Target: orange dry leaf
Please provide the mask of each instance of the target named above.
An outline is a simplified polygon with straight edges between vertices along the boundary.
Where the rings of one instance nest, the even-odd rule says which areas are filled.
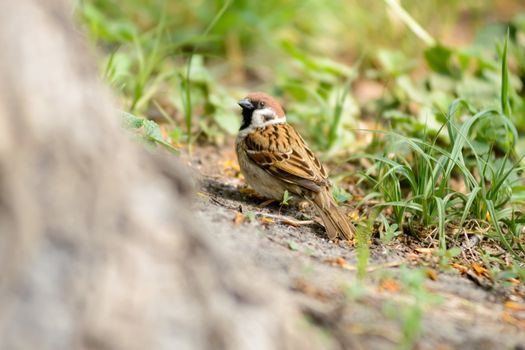
[[[506,280],[514,285],[516,285],[520,284],[520,280],[515,278],[509,278]]]
[[[337,259],[336,257],[335,264],[338,266],[342,266],[340,267],[347,265],[347,264],[344,258],[342,257],[338,257]]]
[[[273,223],[274,223],[274,220],[268,217],[264,217],[264,216],[260,218],[259,221],[261,224],[266,225]]]
[[[224,161],[223,164],[224,169],[228,169],[229,168],[233,169],[237,171],[240,171],[240,168],[236,160],[228,159]]]
[[[509,313],[507,312],[503,312],[502,315],[502,319],[503,321],[518,327],[524,329],[525,329],[525,320],[519,319],[513,316]]]
[[[399,292],[401,288],[399,283],[395,280],[390,278],[386,278],[388,279],[383,280],[379,286],[378,287],[378,291],[381,292],[387,291],[388,292],[395,293]]]
[[[347,263],[345,259],[343,257],[339,257],[335,259],[329,259],[325,261],[329,263],[333,266],[337,266],[347,270],[355,271],[356,269],[355,267]]]
[[[525,305],[515,302],[509,301],[504,304],[504,306],[505,308],[510,310],[513,311],[525,311]]]
[[[240,212],[236,212],[235,216],[233,220],[234,224],[237,225],[241,224],[244,220],[244,215]]]
[[[223,168],[225,175],[229,176],[234,177],[238,176],[240,173],[240,169],[239,165],[236,160],[228,159],[223,162]]]
[[[488,273],[487,269],[483,267],[476,263],[472,263],[471,266],[475,273],[479,276],[484,276],[488,277],[489,274]]]
[[[463,274],[467,272],[468,269],[464,266],[456,263],[452,263],[451,266],[456,269]]]
[[[426,276],[430,279],[434,281],[437,280],[437,274],[434,270],[428,269],[425,272]]]

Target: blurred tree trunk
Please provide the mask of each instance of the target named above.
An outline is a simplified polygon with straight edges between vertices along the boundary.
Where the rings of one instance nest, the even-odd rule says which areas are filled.
[[[292,349],[313,347],[297,333],[299,313],[283,294],[263,281],[247,280],[248,267],[236,267],[208,242],[211,238],[197,230],[183,203],[188,201],[186,178],[174,159],[153,159],[129,140],[121,129],[107,89],[98,81],[92,58],[71,18],[73,11],[67,2],[59,0],[0,1],[0,233],[0,349]]]

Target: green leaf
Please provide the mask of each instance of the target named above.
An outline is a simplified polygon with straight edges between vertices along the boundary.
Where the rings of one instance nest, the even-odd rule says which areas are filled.
[[[440,245],[440,249],[444,250],[446,249],[445,228],[446,221],[445,218],[445,203],[443,199],[435,196],[434,198],[438,211],[438,228]]]
[[[143,118],[137,117],[129,113],[124,112],[123,114],[122,112],[122,116],[124,127],[125,127],[129,129],[136,129],[141,128],[144,124],[145,119]]]
[[[286,205],[290,204],[288,202],[290,198],[289,192],[286,189],[283,194],[283,198],[282,199],[281,204]]]
[[[150,138],[156,141],[164,141],[160,128],[154,121],[145,119],[144,122],[144,132],[145,136]]]
[[[300,247],[299,246],[298,244],[292,241],[289,241],[288,244],[289,249],[293,251],[298,251]]]
[[[249,220],[250,223],[256,221],[256,216],[254,212],[250,211],[249,211],[245,213],[245,217]]]
[[[431,47],[424,52],[425,59],[430,68],[435,72],[446,75],[453,75],[453,73],[450,66],[450,62],[453,52],[452,50],[440,44]]]
[[[332,192],[333,196],[337,203],[343,203],[345,202],[353,196],[342,188],[334,184],[332,188]]]

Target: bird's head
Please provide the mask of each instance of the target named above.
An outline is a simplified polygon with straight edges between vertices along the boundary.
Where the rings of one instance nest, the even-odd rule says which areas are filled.
[[[286,120],[285,114],[282,108],[275,98],[263,92],[255,92],[249,94],[243,99],[237,102],[242,108],[243,121],[240,130],[242,131],[246,130],[247,131],[273,124],[284,123]]]

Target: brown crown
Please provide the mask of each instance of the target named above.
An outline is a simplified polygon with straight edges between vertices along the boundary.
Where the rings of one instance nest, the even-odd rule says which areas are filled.
[[[272,108],[274,110],[278,117],[282,118],[286,117],[284,111],[276,99],[269,95],[263,92],[254,92],[247,95],[246,98],[250,101],[255,105],[256,105],[261,102],[264,102],[265,106]]]

